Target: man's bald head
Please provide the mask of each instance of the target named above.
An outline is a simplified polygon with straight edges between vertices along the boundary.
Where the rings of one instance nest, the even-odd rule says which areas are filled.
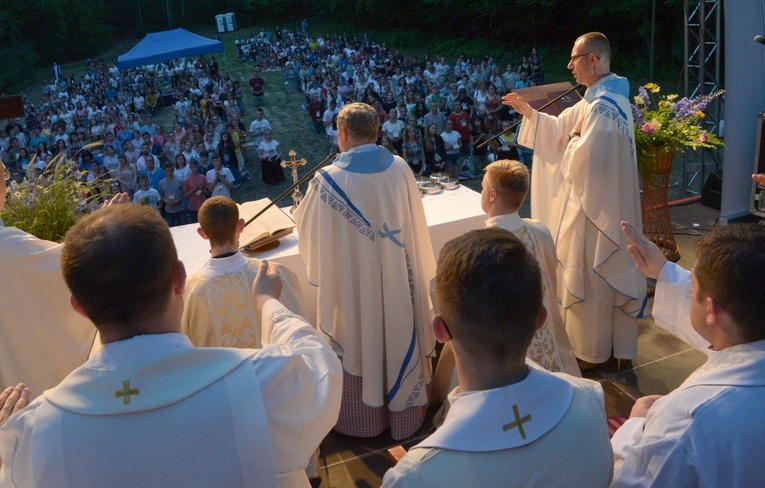
[[[579,37],[576,42],[581,44],[585,51],[595,54],[600,60],[600,62],[610,69],[611,49],[610,43],[605,35],[599,32],[590,32]]]

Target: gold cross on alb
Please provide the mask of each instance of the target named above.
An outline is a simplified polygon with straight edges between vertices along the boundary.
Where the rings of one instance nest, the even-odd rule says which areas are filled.
[[[135,388],[131,389],[129,381],[123,381],[123,389],[115,391],[115,394],[117,398],[123,397],[123,402],[126,406],[130,404],[130,395],[139,395],[139,389]]]
[[[511,423],[507,424],[503,426],[503,430],[506,431],[517,427],[523,441],[527,438],[525,431],[523,427],[523,423],[529,422],[533,419],[530,414],[525,416],[522,418],[520,417],[519,410],[517,405],[513,405],[513,410],[515,421]]]

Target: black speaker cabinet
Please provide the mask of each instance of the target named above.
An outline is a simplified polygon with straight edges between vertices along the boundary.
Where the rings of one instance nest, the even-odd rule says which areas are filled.
[[[701,196],[701,203],[706,206],[719,210],[721,209],[722,183],[723,173],[722,175],[722,170],[717,170],[710,173],[702,189]]]
[[[765,173],[765,113],[759,113],[757,121],[758,125],[756,143],[753,173]],[[750,202],[750,213],[761,217],[765,217],[765,186],[753,181]]]

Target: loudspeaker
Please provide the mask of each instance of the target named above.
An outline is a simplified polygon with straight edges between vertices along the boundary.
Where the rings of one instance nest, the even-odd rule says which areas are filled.
[[[722,181],[723,175],[721,170],[717,170],[710,173],[702,189],[701,196],[701,203],[706,206],[719,210],[721,209]]]
[[[7,119],[25,117],[24,104],[21,95],[12,95],[14,96],[0,97],[0,119],[4,120]]]

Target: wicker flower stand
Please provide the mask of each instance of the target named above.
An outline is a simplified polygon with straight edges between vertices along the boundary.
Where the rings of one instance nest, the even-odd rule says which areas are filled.
[[[649,178],[643,177],[643,191],[641,207],[643,226],[643,233],[662,250],[668,261],[677,262],[680,258],[680,253],[673,234],[668,207],[668,187],[670,173],[675,152],[662,152],[654,153],[653,170],[648,172]]]

